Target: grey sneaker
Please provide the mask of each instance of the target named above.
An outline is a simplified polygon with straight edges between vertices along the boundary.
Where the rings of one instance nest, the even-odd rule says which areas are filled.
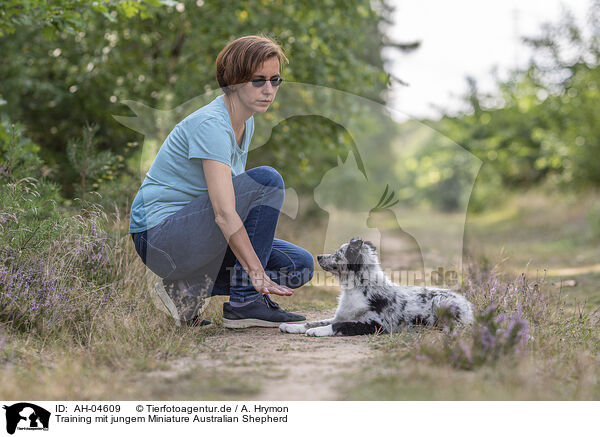
[[[261,296],[253,302],[245,306],[236,308],[231,306],[229,302],[223,303],[223,326],[229,328],[268,327],[278,327],[282,323],[297,323],[305,321],[306,317],[296,314],[287,312],[282,309],[265,294]]]
[[[201,287],[195,286],[184,280],[172,281],[163,280],[161,285],[157,284],[156,291],[158,296],[170,315],[173,317],[177,326],[185,325],[190,326],[205,326],[211,324],[209,320],[202,319],[199,315],[207,302],[207,296],[206,287]]]

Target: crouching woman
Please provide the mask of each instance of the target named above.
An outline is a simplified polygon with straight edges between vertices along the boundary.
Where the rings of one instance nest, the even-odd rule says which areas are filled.
[[[219,54],[216,61],[217,80],[224,93],[191,114],[175,126],[162,145],[135,198],[131,209],[130,230],[137,252],[146,266],[163,279],[164,290],[158,293],[173,316],[187,325],[207,324],[199,315],[206,298],[215,295],[229,295],[229,302],[223,303],[223,325],[230,328],[265,327],[304,321],[305,317],[285,311],[269,298],[270,294],[288,296],[313,277],[314,259],[308,251],[290,242],[274,238],[276,228],[284,197],[284,182],[278,171],[268,165],[245,170],[247,155],[254,130],[254,114],[266,112],[275,98],[286,58],[281,48],[272,40],[263,36],[246,36],[229,43]]]

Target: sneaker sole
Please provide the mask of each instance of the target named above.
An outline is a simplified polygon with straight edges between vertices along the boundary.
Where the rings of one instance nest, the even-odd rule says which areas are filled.
[[[302,323],[306,323],[306,320],[301,321],[285,322],[274,322],[257,319],[229,319],[223,318],[222,323],[224,327],[232,329],[236,329],[254,327],[278,327],[283,323],[297,324]]]

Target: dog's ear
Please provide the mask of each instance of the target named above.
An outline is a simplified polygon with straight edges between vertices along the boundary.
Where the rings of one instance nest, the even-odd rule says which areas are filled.
[[[377,250],[374,244],[370,241],[364,241],[364,244],[368,246],[375,252],[377,252]]]
[[[362,240],[358,238],[354,238],[350,241],[346,251],[346,258],[348,265],[348,269],[352,271],[358,271],[362,263],[362,255],[360,254],[360,250],[363,244]]]

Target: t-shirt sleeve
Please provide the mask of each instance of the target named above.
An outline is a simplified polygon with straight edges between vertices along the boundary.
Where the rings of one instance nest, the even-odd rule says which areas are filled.
[[[196,158],[216,160],[225,163],[231,167],[231,141],[226,126],[219,118],[213,117],[197,123],[190,123],[186,130],[186,135],[188,142],[188,159]]]

